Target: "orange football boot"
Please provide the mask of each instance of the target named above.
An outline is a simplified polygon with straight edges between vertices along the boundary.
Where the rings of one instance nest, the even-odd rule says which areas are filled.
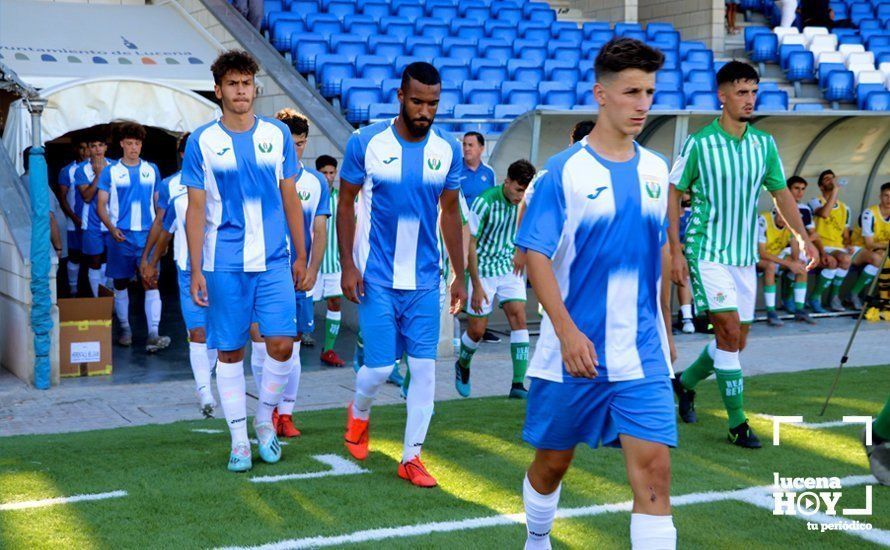
[[[347,428],[344,437],[344,442],[347,449],[353,457],[359,460],[363,460],[368,456],[369,440],[369,420],[362,420],[354,417],[352,403],[347,406]]]
[[[429,488],[437,486],[437,480],[431,476],[420,459],[419,454],[406,463],[400,463],[398,467],[398,474],[400,478],[407,480],[412,484],[419,487]]]
[[[301,436],[301,432],[294,426],[293,422],[292,415],[285,415],[283,414],[278,417],[277,430],[277,435],[281,437],[288,438],[298,437]]]

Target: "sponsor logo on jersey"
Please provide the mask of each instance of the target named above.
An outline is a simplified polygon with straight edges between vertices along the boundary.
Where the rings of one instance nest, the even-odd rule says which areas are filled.
[[[384,163],[382,164],[388,165],[397,160],[398,160],[398,157],[392,156],[387,159],[382,161]]]
[[[607,189],[607,186],[602,186],[595,189],[594,193],[588,194],[587,197],[588,199],[593,200],[597,199],[603,191]]]
[[[257,146],[258,150],[263,153],[267,153],[271,152],[272,148],[272,143],[270,142],[260,142]]]

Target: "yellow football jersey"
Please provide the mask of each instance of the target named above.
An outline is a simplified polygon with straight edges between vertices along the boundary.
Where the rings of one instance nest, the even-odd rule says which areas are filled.
[[[790,246],[792,234],[787,224],[781,228],[776,225],[774,213],[768,211],[761,213],[758,222],[761,227],[761,242],[764,242],[765,246],[767,252],[775,256],[779,256],[784,249]]]
[[[862,233],[862,222],[871,225],[872,229],[872,238],[874,243],[885,243],[890,242],[890,220],[885,219],[881,213],[879,205],[874,205],[863,211],[861,218],[861,222],[853,232],[852,244],[856,246],[865,246],[865,242]]]
[[[845,245],[843,238],[844,234],[844,230],[849,228],[850,223],[850,212],[848,206],[840,200],[837,201],[835,207],[827,218],[821,216],[815,215],[816,208],[823,206],[826,202],[823,197],[819,197],[810,203],[814,212],[816,231],[824,247],[830,247],[843,248]],[[814,203],[818,200],[818,205]]]

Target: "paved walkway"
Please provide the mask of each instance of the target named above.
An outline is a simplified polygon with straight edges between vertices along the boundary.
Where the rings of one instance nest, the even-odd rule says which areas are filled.
[[[134,384],[118,384],[106,379],[77,380],[46,391],[34,390],[5,371],[0,370],[0,436],[68,432],[170,422],[200,418],[193,395],[193,383],[187,380]],[[743,368],[748,375],[836,367],[854,324],[851,318],[821,319],[815,327],[789,323],[777,330],[758,323],[753,326],[747,350],[742,355]],[[351,399],[354,377],[352,368],[326,368],[309,370],[302,375],[297,411],[342,407]],[[474,357],[473,396],[505,395],[509,388],[511,376],[508,340],[498,344],[484,344]],[[849,365],[865,366],[890,363],[890,323],[863,323],[850,356]],[[675,368],[680,371],[693,361],[710,337],[703,335],[680,335],[676,336],[679,357]],[[458,398],[452,382],[452,359],[442,359],[437,362],[437,400]],[[401,403],[398,388],[387,384],[381,391],[377,403]],[[248,391],[255,393],[253,381],[248,379]]]

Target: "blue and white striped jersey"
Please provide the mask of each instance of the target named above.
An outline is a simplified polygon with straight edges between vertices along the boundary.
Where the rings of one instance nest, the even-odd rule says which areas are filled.
[[[438,288],[440,275],[437,236],[438,203],[443,190],[459,190],[462,165],[460,144],[453,136],[433,125],[425,139],[416,143],[403,140],[393,126],[394,121],[382,121],[357,130],[348,141],[340,176],[342,182],[362,186],[357,205],[357,222],[353,258],[365,281],[393,289],[414,290]]]
[[[123,231],[149,231],[155,216],[154,201],[155,187],[161,183],[160,172],[155,164],[141,159],[135,166],[129,166],[120,161],[103,170],[99,178],[98,187],[109,194],[107,208],[112,225]]]
[[[78,161],[73,161],[61,169],[58,180],[58,186],[67,188],[65,196],[65,201],[74,213],[80,216],[83,211],[83,200],[74,183],[74,179],[75,173],[79,165]],[[76,229],[74,221],[66,216],[66,231],[73,231]]]
[[[278,181],[294,177],[297,172],[297,159],[289,129],[280,121],[265,117],[257,117],[254,126],[248,131],[238,133],[227,130],[218,119],[206,124],[191,134],[188,140],[182,168],[182,185],[206,190],[206,219],[202,269],[208,271],[228,271],[259,272],[278,267],[287,267],[289,260],[287,239],[288,229]]]
[[[311,252],[314,236],[314,221],[317,216],[331,216],[329,187],[324,177],[314,170],[308,169],[300,161],[298,169],[298,173],[295,184],[298,195],[300,199],[303,212],[304,235],[307,263],[311,261]],[[296,261],[296,254],[292,254],[291,262]],[[306,292],[297,292],[302,296]]]
[[[181,172],[178,172],[164,180],[169,193],[165,198],[165,203],[162,207],[160,197],[157,205],[165,210],[162,225],[164,230],[174,235],[174,260],[180,271],[189,271],[190,269],[185,223],[188,200],[187,188],[181,184]]]
[[[550,257],[563,300],[573,321],[595,346],[599,363],[599,377],[612,382],[672,374],[667,336],[660,307],[661,247],[666,241],[669,164],[661,156],[635,144],[636,154],[629,162],[612,162],[597,155],[585,140],[551,158],[536,183],[535,199],[530,203],[516,240],[518,246]],[[541,325],[541,332],[528,372],[529,376],[560,382],[571,379],[564,369],[560,343],[546,314]]]
[[[81,202],[82,206],[82,210],[77,213],[81,216],[83,230],[89,230],[107,232],[107,229],[98,216],[97,203],[98,205],[98,191],[90,202]],[[95,177],[90,158],[78,164],[77,168],[74,173],[74,185],[79,188],[91,185]],[[103,173],[118,161],[106,158],[106,167],[103,171]]]

